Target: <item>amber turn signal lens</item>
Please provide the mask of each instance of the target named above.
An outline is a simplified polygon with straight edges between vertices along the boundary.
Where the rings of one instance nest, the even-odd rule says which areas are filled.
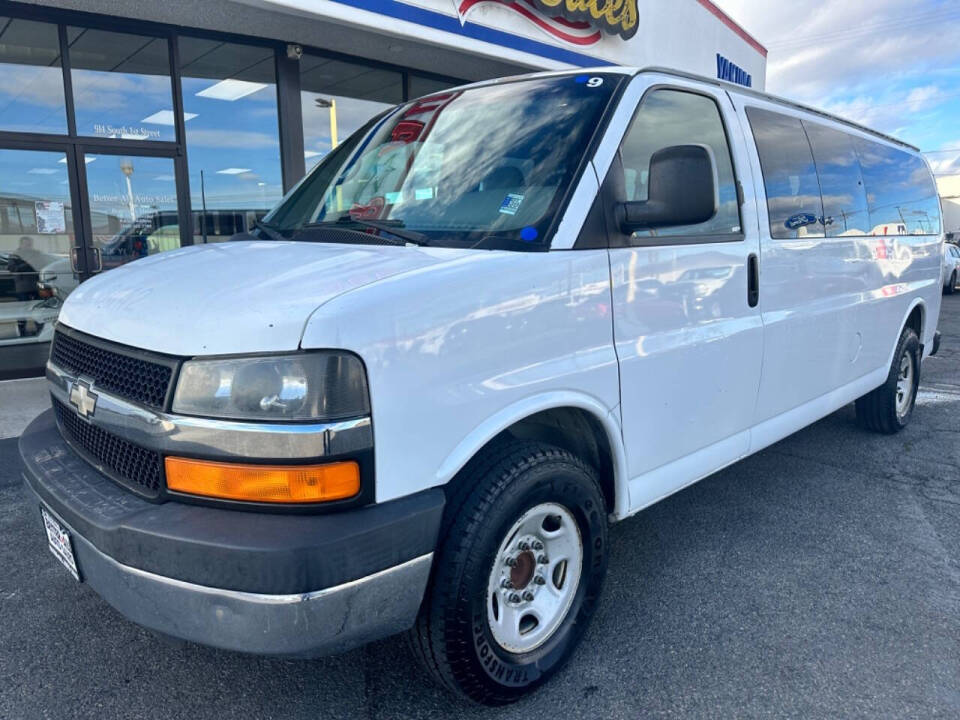
[[[167,456],[165,461],[167,488],[172,491],[214,498],[267,503],[317,503],[349,498],[358,494],[360,489],[359,467],[356,462],[338,462],[315,465],[288,466],[239,464],[207,461]]]

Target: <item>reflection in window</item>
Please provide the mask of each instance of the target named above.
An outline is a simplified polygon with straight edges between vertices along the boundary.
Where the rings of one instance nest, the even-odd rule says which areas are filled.
[[[0,130],[66,134],[67,128],[59,40],[56,25],[0,16]]]
[[[78,280],[71,266],[70,249],[75,243],[66,157],[64,153],[0,149],[0,380],[42,367],[59,309],[66,296],[76,287]]]
[[[853,146],[853,138],[848,134],[813,122],[802,121],[811,145],[821,189],[825,231],[828,236],[866,235],[870,232],[866,194],[861,176],[858,158]]]
[[[704,144],[711,148],[717,166],[719,205],[718,211],[710,221],[697,225],[634,232],[634,237],[679,236],[695,234],[729,234],[741,231],[736,188],[731,156],[719,110],[713,100],[705,96],[673,90],[659,90],[651,93],[645,98],[623,143],[622,152],[627,199],[631,201],[645,201],[648,196],[648,175],[651,157],[658,151],[675,145]]]
[[[747,113],[759,154],[767,200],[771,237],[782,239],[824,236],[822,223],[823,209],[819,184],[809,142],[799,119],[757,108],[748,108]]]
[[[86,156],[85,160],[94,246],[100,249],[103,269],[107,270],[137,259],[180,247],[174,162],[171,158],[153,157],[134,157],[102,154]]]
[[[940,230],[940,208],[936,186],[929,170],[922,158],[905,151],[876,142],[857,138],[856,144],[867,194],[871,230],[870,235],[923,234],[938,234]]]
[[[402,102],[402,77],[400,73],[360,64],[308,55],[304,55],[300,62],[301,98],[306,168],[311,168],[331,150],[376,114],[393,105]]]
[[[172,141],[176,139],[172,102],[168,41],[162,38],[75,27],[68,27],[67,32],[77,129],[79,135],[107,138]]]
[[[253,219],[264,215],[283,196],[274,51],[269,48],[237,44],[183,36],[179,42],[184,110],[192,208],[194,212],[194,235],[197,242],[211,242],[228,239],[232,234],[248,229]]]
[[[266,219],[277,232],[299,239],[366,242],[369,221],[427,236],[418,240],[434,245],[523,249],[543,247],[561,202],[602,115],[623,76],[600,73],[588,84],[584,76],[543,77],[446,93],[404,104],[382,121],[372,120],[329,154],[310,176]]]

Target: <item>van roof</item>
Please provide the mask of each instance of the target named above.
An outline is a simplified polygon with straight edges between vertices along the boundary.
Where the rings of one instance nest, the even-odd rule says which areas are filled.
[[[614,65],[546,71],[484,80],[462,85],[461,88],[469,88],[515,81],[530,77],[548,77],[595,72],[615,73],[625,75],[636,75],[644,73],[658,73],[696,81],[722,88],[727,91],[732,91],[806,112],[847,126],[884,140],[920,153],[919,148],[904,141],[849,120],[801,103],[768,93],[737,85],[718,79],[660,66],[632,67]]]
[[[776,95],[733,84],[729,82],[663,67],[650,66],[636,69],[636,74],[654,72],[694,80],[737,92],[741,94],[765,100],[796,109],[846,125],[904,147],[919,153],[919,148],[895,137],[875,130],[850,120],[832,114],[822,110]]]

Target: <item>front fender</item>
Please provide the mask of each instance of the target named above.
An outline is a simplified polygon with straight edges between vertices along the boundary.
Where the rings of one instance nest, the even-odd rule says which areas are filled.
[[[618,421],[609,417],[619,402],[619,375],[612,334],[609,260],[605,249],[564,252],[468,251],[445,263],[375,282],[341,295],[319,308],[310,318],[301,341],[302,348],[343,348],[359,354],[367,368],[374,436],[377,502],[382,502],[448,482],[479,448],[512,423],[542,410],[567,405],[589,411],[607,431],[611,447],[622,448]],[[621,448],[616,463],[621,486],[623,461]]]

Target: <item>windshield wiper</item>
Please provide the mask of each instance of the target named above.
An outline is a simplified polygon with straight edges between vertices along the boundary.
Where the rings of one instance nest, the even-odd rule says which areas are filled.
[[[254,227],[267,235],[271,239],[277,241],[286,241],[289,239],[285,237],[272,226],[259,220],[254,220]]]
[[[330,221],[311,223],[301,227],[305,229],[342,226],[349,225],[357,225],[382,231],[390,234],[404,241],[420,246],[430,245],[430,238],[425,234],[404,228],[401,221],[381,221],[344,216],[335,221]]]

